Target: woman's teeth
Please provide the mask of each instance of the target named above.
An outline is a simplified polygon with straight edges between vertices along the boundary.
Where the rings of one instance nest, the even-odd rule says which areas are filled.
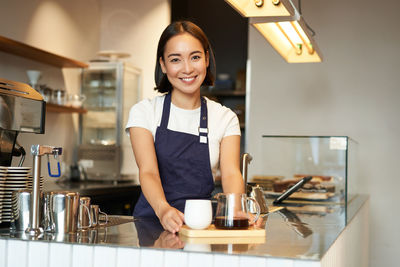
[[[194,80],[194,77],[190,77],[186,78],[182,78],[182,80],[186,82],[190,82],[190,81]]]

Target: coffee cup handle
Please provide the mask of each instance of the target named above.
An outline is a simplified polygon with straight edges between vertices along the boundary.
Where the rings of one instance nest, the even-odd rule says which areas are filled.
[[[100,227],[101,226],[105,226],[108,222],[108,215],[104,212],[102,212],[99,208],[99,213],[104,215],[106,219],[105,222],[106,223],[101,223],[99,222]]]
[[[256,215],[254,219],[253,219],[251,223],[255,223],[258,219],[260,215],[260,207],[258,203],[255,198],[251,197],[247,197],[247,200],[250,200],[254,202],[256,209]]]

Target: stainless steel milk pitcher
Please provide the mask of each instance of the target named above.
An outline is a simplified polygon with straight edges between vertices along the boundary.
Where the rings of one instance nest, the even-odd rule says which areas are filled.
[[[77,230],[78,220],[79,198],[79,192],[74,192],[63,191],[59,192],[48,192],[44,194],[44,230],[48,232],[65,233],[75,233]]]

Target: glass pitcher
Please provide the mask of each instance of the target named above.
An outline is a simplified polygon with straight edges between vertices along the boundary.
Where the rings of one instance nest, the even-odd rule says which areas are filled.
[[[215,227],[219,229],[247,229],[249,225],[257,221],[260,215],[260,207],[255,198],[249,197],[245,194],[237,193],[220,193],[215,196],[217,200],[217,206],[215,218],[214,223]],[[256,209],[256,214],[254,218],[251,218],[252,216],[249,211],[251,202],[253,202]]]

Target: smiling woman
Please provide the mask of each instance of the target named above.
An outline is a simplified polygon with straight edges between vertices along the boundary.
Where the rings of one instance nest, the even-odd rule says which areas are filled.
[[[195,24],[188,22],[182,22],[178,23],[174,23],[167,27],[160,38],[157,51],[157,59],[155,72],[156,88],[160,93],[169,92],[172,90],[172,86],[165,72],[162,67],[162,64],[165,60],[165,54],[167,49],[184,49],[184,47],[176,46],[172,44],[174,37],[178,37],[181,35],[185,35],[187,40],[193,44],[193,52],[197,52],[203,55],[203,60],[206,60],[207,66],[207,73],[202,82],[202,85],[213,85],[216,76],[215,71],[216,73],[214,54],[208,39],[202,30]],[[185,44],[184,38],[179,38],[180,45],[186,46],[186,49],[190,48],[189,43]],[[168,52],[172,54],[172,51]]]
[[[213,53],[207,37],[199,27],[188,21],[173,22],[166,28],[161,36],[158,46],[155,73],[156,90],[161,93],[166,93],[151,100],[146,99],[132,107],[126,129],[130,136],[133,150],[138,167],[142,193],[133,213],[135,217],[158,217],[164,229],[174,233],[179,231],[184,221],[183,213],[186,200],[191,199],[210,199],[214,186],[214,177],[220,172],[224,192],[242,193],[244,186],[239,167],[240,139],[240,129],[237,116],[229,109],[200,95],[200,86],[205,85],[212,85],[215,78],[215,65]]]
[[[167,76],[168,80],[175,91],[174,95],[175,99],[179,99],[176,95],[199,94],[198,90],[202,84],[206,76],[206,69],[209,65],[208,52],[203,49],[199,40],[187,33],[182,33],[184,34],[177,35],[171,38],[166,45],[164,55],[158,59],[163,73]],[[179,106],[185,107],[188,103],[181,103],[177,105]],[[190,107],[188,106],[184,108],[195,108],[195,106]]]

